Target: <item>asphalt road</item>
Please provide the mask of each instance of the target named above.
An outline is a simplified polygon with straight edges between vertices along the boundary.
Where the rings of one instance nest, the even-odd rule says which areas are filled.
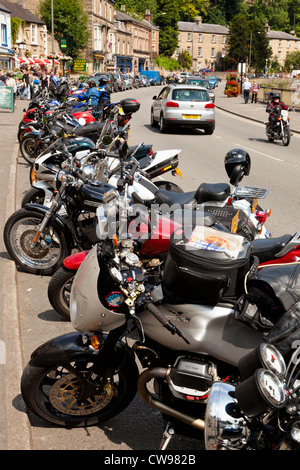
[[[150,109],[152,96],[157,93],[158,87],[129,91],[113,95],[113,100],[133,96],[141,102],[141,108],[132,119],[131,128],[130,144],[143,143],[153,143],[154,150],[182,148],[179,167],[184,175],[182,179],[168,174],[168,179],[177,183],[186,191],[194,189],[203,181],[212,183],[228,181],[223,162],[225,154],[230,149],[240,147],[248,150],[252,160],[251,175],[244,179],[243,184],[269,188],[269,193],[263,204],[263,208],[272,207],[272,214],[268,222],[268,228],[274,236],[298,231],[299,222],[299,136],[293,136],[290,146],[286,148],[267,141],[264,134],[264,126],[226,113],[216,109],[216,130],[212,136],[206,136],[200,131],[181,131],[163,135],[156,129],[150,128]],[[49,450],[157,450],[162,434],[162,422],[159,413],[147,407],[139,397],[121,414],[103,425],[82,429],[70,429],[56,428],[30,414],[28,419],[19,393],[16,393],[19,370],[16,362],[16,370],[5,372],[12,375],[13,386],[4,392],[11,400],[9,428],[3,435],[3,444],[1,448],[18,449]],[[72,325],[53,311],[47,297],[48,277],[31,275],[17,270],[16,274],[17,298],[5,300],[17,304],[18,318],[13,318],[10,324],[12,328],[20,328],[21,344],[12,345],[12,350],[20,353],[24,367],[34,349],[48,339],[72,331]],[[19,158],[17,164],[16,200],[18,205],[24,193],[29,187],[29,167],[24,160]],[[199,449],[198,441],[175,435],[169,446],[170,450],[191,451]],[[14,269],[14,263],[7,262],[4,269]]]

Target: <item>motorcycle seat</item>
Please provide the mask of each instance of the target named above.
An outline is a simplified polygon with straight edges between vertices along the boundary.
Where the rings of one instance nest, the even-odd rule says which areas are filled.
[[[280,252],[292,238],[292,236],[288,234],[279,237],[263,239],[256,239],[252,241],[252,251],[253,255],[257,256],[260,262],[260,263],[272,260],[276,260],[276,254]]]
[[[230,195],[230,185],[226,183],[216,183],[212,184],[206,183],[201,183],[196,192],[195,197],[198,203],[202,203],[210,201],[223,201],[227,199]]]
[[[104,124],[98,121],[88,122],[85,126],[75,128],[73,133],[78,136],[82,136],[90,133],[91,132],[96,132],[101,131]]]
[[[177,193],[162,189],[160,189],[155,193],[156,200],[159,204],[176,205],[178,205],[182,207],[187,204],[191,204],[192,202],[196,202],[195,199],[195,191],[183,193]]]
[[[171,219],[178,223],[182,224],[186,227],[189,226],[193,228],[197,225],[200,226],[210,227],[214,225],[217,221],[216,217],[210,212],[190,210],[186,210],[176,209],[170,216]]]

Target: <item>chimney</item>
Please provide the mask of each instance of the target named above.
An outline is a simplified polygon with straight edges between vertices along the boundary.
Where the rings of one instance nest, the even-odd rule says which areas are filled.
[[[121,5],[121,10],[122,12],[126,12],[126,6],[125,5]]]
[[[265,24],[265,32],[268,33],[270,32],[270,27],[267,21]]]
[[[148,8],[145,12],[144,19],[149,22],[151,22],[151,13],[149,9]]]
[[[197,25],[201,25],[202,23],[202,17],[200,16],[196,16],[195,18],[195,22]]]

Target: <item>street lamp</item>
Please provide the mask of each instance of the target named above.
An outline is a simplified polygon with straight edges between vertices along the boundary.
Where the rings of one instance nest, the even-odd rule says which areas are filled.
[[[20,41],[22,42],[18,43],[18,46],[20,50],[21,52],[22,50],[21,57],[23,56],[23,52],[26,48],[26,43],[24,41]]]

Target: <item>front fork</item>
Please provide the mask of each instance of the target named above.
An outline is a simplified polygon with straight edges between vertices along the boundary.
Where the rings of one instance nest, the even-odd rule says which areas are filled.
[[[49,220],[51,219],[53,214],[57,208],[59,204],[58,202],[60,197],[60,191],[57,191],[57,192],[54,198],[52,199],[51,204],[48,210],[47,210],[38,230],[32,242],[32,249],[36,246],[40,239],[41,235],[45,229],[48,224]]]

